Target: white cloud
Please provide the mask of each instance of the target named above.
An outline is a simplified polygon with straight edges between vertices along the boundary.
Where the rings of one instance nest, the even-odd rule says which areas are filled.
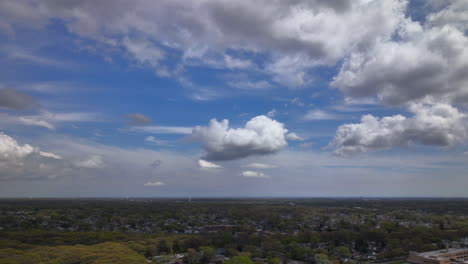
[[[301,137],[295,133],[294,132],[290,132],[292,133],[288,133],[286,136],[286,139],[292,141],[303,141],[306,139],[302,137]]]
[[[62,61],[56,60],[46,57],[41,56],[34,53],[33,51],[24,49],[17,47],[9,46],[7,47],[3,46],[0,51],[2,51],[7,55],[9,59],[28,62],[28,63],[37,64],[56,67],[68,67],[71,65]]]
[[[258,81],[246,80],[239,80],[235,79],[237,80],[230,80],[226,82],[229,86],[248,91],[254,91],[265,90],[270,89],[274,87],[272,84],[267,81],[263,80]],[[242,78],[246,79],[248,78],[244,77]]]
[[[457,109],[447,104],[437,103],[428,104],[426,103],[415,103],[410,105],[409,109],[414,115],[409,118],[399,115],[384,117],[380,119],[371,115],[366,115],[362,117],[361,123],[341,125],[337,130],[336,135],[330,146],[335,148],[335,153],[341,155],[346,155],[373,150],[384,149],[401,146],[407,146],[411,144],[416,144],[431,145],[445,147],[451,147],[459,144],[463,144],[468,138],[468,124],[467,115],[461,112]]]
[[[252,67],[252,62],[249,60],[244,60],[236,58],[233,57],[229,55],[225,55],[224,58],[226,67],[230,69],[241,69],[248,68]]]
[[[59,172],[62,166],[61,159],[59,155],[53,153],[41,151],[39,149],[28,144],[20,145],[16,140],[5,134],[0,133],[0,180],[9,180],[32,179],[40,178],[42,177],[53,178],[55,173]],[[45,164],[49,164],[51,166],[46,166]]]
[[[307,112],[304,117],[305,120],[331,120],[344,119],[343,116],[332,113],[322,110],[311,110]]]
[[[57,159],[63,159],[58,155],[53,153],[41,151],[37,148],[35,148],[28,144],[20,145],[16,140],[12,138],[7,135],[0,132],[0,159],[3,161],[7,161],[20,160],[29,156],[33,154],[37,154],[43,157]]]
[[[270,177],[262,172],[258,171],[244,171],[240,173],[243,177],[250,178],[268,178]]]
[[[249,168],[260,169],[268,169],[277,168],[277,166],[275,165],[263,163],[252,163],[245,166]]]
[[[277,113],[276,109],[273,109],[267,113],[267,116],[271,118],[274,118]]]
[[[74,122],[95,122],[100,121],[103,119],[101,114],[100,113],[88,112],[56,112],[42,111],[39,116],[32,116],[29,118],[35,118],[45,120],[49,122],[55,123]]]
[[[305,105],[301,100],[300,98],[296,97],[291,100],[291,105],[296,105],[300,107],[304,107]]]
[[[468,28],[468,3],[464,0],[452,0],[449,5],[447,5],[439,11],[435,13],[429,14],[427,18],[427,23],[432,26],[439,26],[450,25],[456,28],[462,32],[466,32]]]
[[[45,135],[35,141],[47,147],[47,151],[60,154],[64,160],[50,159],[36,155],[29,156],[20,168],[18,162],[14,168],[6,169],[2,164],[0,172],[3,180],[0,184],[0,192],[2,196],[49,196],[53,194],[57,196],[75,197],[79,195],[95,197],[101,196],[114,197],[120,196],[124,193],[133,196],[183,197],[192,196],[287,196],[306,196],[312,192],[322,196],[334,196],[338,194],[352,196],[362,196],[393,195],[409,196],[413,195],[464,196],[468,180],[464,175],[467,170],[466,157],[456,152],[442,151],[409,153],[404,151],[397,154],[364,155],[358,158],[350,159],[315,151],[284,150],[273,155],[261,157],[261,162],[267,164],[280,164],[281,168],[275,169],[248,169],[241,166],[257,161],[255,157],[226,163],[223,169],[209,171],[197,169],[196,154],[187,152],[157,151],[141,148],[117,147],[65,136]],[[64,169],[58,165],[68,160],[95,155],[97,153],[105,157],[107,165],[104,169],[83,171],[72,164]],[[244,178],[241,171],[262,171],[275,181],[267,179]],[[165,183],[164,187],[143,187],[144,183],[158,181]],[[165,163],[156,169],[149,165],[157,159]],[[314,171],[314,177],[310,177],[310,171]],[[441,172],[448,177],[439,177]],[[28,181],[19,181],[15,179],[28,179]],[[34,169],[28,169],[34,163]],[[44,179],[57,179],[61,179],[44,181]],[[40,144],[32,141],[32,145]]]
[[[39,151],[39,154],[44,157],[51,158],[59,160],[63,159],[62,158],[62,157],[53,153],[41,151]]]
[[[223,167],[219,165],[211,162],[200,159],[198,161],[198,166],[199,164],[200,168],[210,168],[208,169],[217,168],[221,168]]]
[[[0,113],[0,124],[12,126],[16,126],[20,125],[25,126],[37,126],[46,128],[50,130],[55,130],[57,125],[65,123],[93,122],[97,122],[103,119],[101,114],[97,113],[83,112],[56,112],[42,111],[38,114],[34,115],[28,115],[22,116],[4,113]]]
[[[145,183],[144,186],[151,187],[155,187],[164,186],[165,184],[163,182],[159,181],[149,181]]]
[[[98,113],[78,112],[69,112],[57,113],[45,111],[41,111],[38,115],[33,115],[21,116],[5,114],[0,114],[0,123],[3,123],[7,125],[16,125],[37,126],[46,128],[50,130],[55,130],[57,125],[63,123],[86,122],[96,122],[102,120],[102,116]]]
[[[75,162],[75,166],[82,168],[93,169],[104,168],[106,165],[101,155],[93,155],[88,158],[77,162]]]
[[[6,159],[13,159],[22,158],[31,154],[37,151],[36,149],[31,146],[27,144],[21,146],[12,138],[7,135],[0,133],[0,157],[5,160]]]
[[[49,122],[35,117],[19,117],[17,118],[18,119],[14,118],[18,121],[15,123],[23,125],[37,126],[46,128],[50,130],[55,130],[55,126]]]
[[[333,65],[353,49],[371,46],[378,39],[390,39],[394,31],[405,12],[406,2],[393,0],[326,1],[322,0],[274,1],[265,0],[255,1],[243,0],[239,1],[219,0],[200,1],[192,0],[163,0],[156,2],[140,1],[104,2],[97,5],[93,1],[87,0],[64,3],[50,0],[17,1],[13,4],[2,3],[0,11],[4,27],[13,29],[17,26],[27,26],[35,28],[45,27],[51,19],[60,19],[69,31],[83,38],[94,40],[100,49],[122,50],[138,63],[152,67],[158,71],[164,60],[174,61],[177,56],[167,56],[167,50],[175,50],[181,53],[180,63],[205,62],[209,65],[213,58],[223,58],[227,69],[247,69],[254,63],[233,55],[232,51],[250,52],[268,55],[266,72],[275,76],[275,80],[287,85],[296,86],[307,84],[310,79],[307,72],[308,68],[322,64]]]
[[[247,122],[244,128],[229,128],[229,121],[226,119],[219,123],[216,119],[212,119],[208,127],[198,126],[193,129],[192,138],[201,142],[204,148],[207,152],[205,158],[209,160],[229,160],[241,158],[256,154],[260,155],[273,153],[278,151],[287,145],[285,137],[287,131],[282,123],[279,122],[262,115],[253,118]]]
[[[122,45],[133,59],[139,63],[143,65],[148,65],[152,67],[157,68],[160,62],[165,56],[164,52],[152,42],[148,40],[142,39],[130,39],[127,35],[121,42]]]
[[[408,19],[401,21],[394,39],[378,41],[371,49],[353,51],[346,60],[339,73],[334,79],[331,84],[344,92],[346,96],[355,97],[370,97],[377,96],[386,104],[400,105],[430,97],[437,98],[441,101],[468,103],[468,76],[467,72],[468,52],[468,38],[464,29],[460,27],[460,22],[468,11],[468,5],[455,1],[441,12],[430,14],[427,22],[423,25]],[[462,8],[460,12],[452,13],[454,5]],[[441,19],[447,16],[451,16],[452,18]],[[460,20],[454,21],[455,17]]]
[[[158,134],[191,134],[193,129],[192,127],[172,126],[136,126],[131,128],[131,131]]]
[[[147,142],[161,146],[165,146],[170,145],[168,141],[164,140],[159,140],[157,139],[153,136],[149,136],[145,138],[146,143]]]
[[[36,117],[26,116],[20,116],[3,113],[0,113],[0,124],[5,128],[11,126],[37,126],[46,128],[50,130],[55,130],[55,126],[49,122],[46,121]]]

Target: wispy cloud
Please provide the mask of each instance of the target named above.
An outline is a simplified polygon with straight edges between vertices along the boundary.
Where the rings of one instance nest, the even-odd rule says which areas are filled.
[[[236,80],[232,80],[227,82],[228,85],[235,88],[247,90],[265,90],[273,88],[274,86],[270,83],[264,80],[257,81],[247,80],[240,80],[242,81]]]
[[[268,169],[277,168],[277,166],[275,165],[263,163],[252,163],[245,166],[245,167],[257,169]]]
[[[57,125],[64,123],[96,122],[103,120],[103,116],[99,113],[85,112],[54,112],[42,111],[38,114],[34,115],[27,115],[23,116],[19,115],[15,115],[4,113],[0,113],[0,124],[7,126],[35,126],[42,127],[46,128],[50,130],[55,130]]]
[[[164,186],[165,184],[163,182],[159,181],[149,181],[145,183],[144,186],[149,187],[155,187]]]
[[[40,115],[34,117],[40,118],[46,120],[50,122],[59,122],[57,123],[64,122],[93,122],[102,121],[103,117],[101,113],[91,112],[56,112],[42,111]]]
[[[34,64],[38,64],[47,66],[60,67],[70,67],[72,64],[62,61],[54,59],[39,55],[35,53],[31,50],[18,47],[9,46],[5,46],[0,48],[0,50],[4,52],[10,59],[18,61],[22,61]]]
[[[313,146],[314,144],[314,142],[305,142],[298,145],[302,148],[309,148]]]
[[[19,117],[16,119],[18,124],[28,125],[33,126],[37,126],[46,128],[50,130],[55,130],[55,126],[49,122],[45,120],[40,119],[33,117]]]
[[[2,126],[4,128],[12,126],[12,127],[17,126],[36,126],[46,128],[50,130],[54,130],[55,126],[51,123],[45,120],[36,117],[20,116],[12,115],[4,113],[0,113],[0,123]]]
[[[171,144],[168,141],[164,140],[159,140],[155,137],[153,136],[149,136],[145,138],[145,141],[149,143],[155,144],[159,146],[167,146]]]
[[[269,176],[264,173],[260,171],[244,171],[240,173],[243,177],[250,178],[269,178]]]
[[[306,139],[300,136],[293,132],[289,132],[291,133],[286,134],[286,139],[292,141],[302,141],[306,140]]]
[[[136,132],[140,132],[156,134],[182,134],[187,135],[192,133],[192,127],[174,126],[135,126],[130,128],[131,131]]]
[[[83,160],[81,160],[75,163],[75,166],[82,168],[93,169],[104,168],[106,165],[102,156],[100,155],[93,155]]]
[[[304,117],[305,120],[337,120],[344,119],[346,118],[342,115],[337,114],[330,112],[322,110],[312,110],[308,112],[307,112]]]

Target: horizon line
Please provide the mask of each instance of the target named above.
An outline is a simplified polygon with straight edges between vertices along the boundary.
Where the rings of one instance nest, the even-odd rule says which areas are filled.
[[[0,197],[0,200],[5,199],[76,199],[189,199],[193,200],[194,199],[241,199],[289,199],[468,199],[468,196],[20,196],[10,197],[4,196],[6,197]]]

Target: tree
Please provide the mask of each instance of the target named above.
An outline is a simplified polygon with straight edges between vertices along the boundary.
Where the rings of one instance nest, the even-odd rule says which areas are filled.
[[[215,249],[213,247],[205,246],[204,247],[200,247],[201,257],[201,263],[208,263],[212,260],[216,253]]]
[[[184,258],[184,262],[188,264],[195,264],[200,263],[200,255],[195,249],[191,248],[190,247],[187,251],[187,253]]]
[[[341,257],[345,257],[347,258],[351,256],[351,252],[349,248],[345,246],[338,246],[333,248],[333,253],[338,256]]]
[[[224,264],[254,264],[254,263],[249,257],[243,256],[236,256],[224,262]]]
[[[270,257],[267,259],[267,263],[270,264],[280,264],[281,262],[281,260],[277,257]]]

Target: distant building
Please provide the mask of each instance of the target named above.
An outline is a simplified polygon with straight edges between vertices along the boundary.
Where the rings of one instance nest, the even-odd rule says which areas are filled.
[[[446,249],[420,253],[416,252],[410,252],[409,256],[407,260],[409,263],[416,264],[468,264],[468,248],[449,248],[451,249]]]

